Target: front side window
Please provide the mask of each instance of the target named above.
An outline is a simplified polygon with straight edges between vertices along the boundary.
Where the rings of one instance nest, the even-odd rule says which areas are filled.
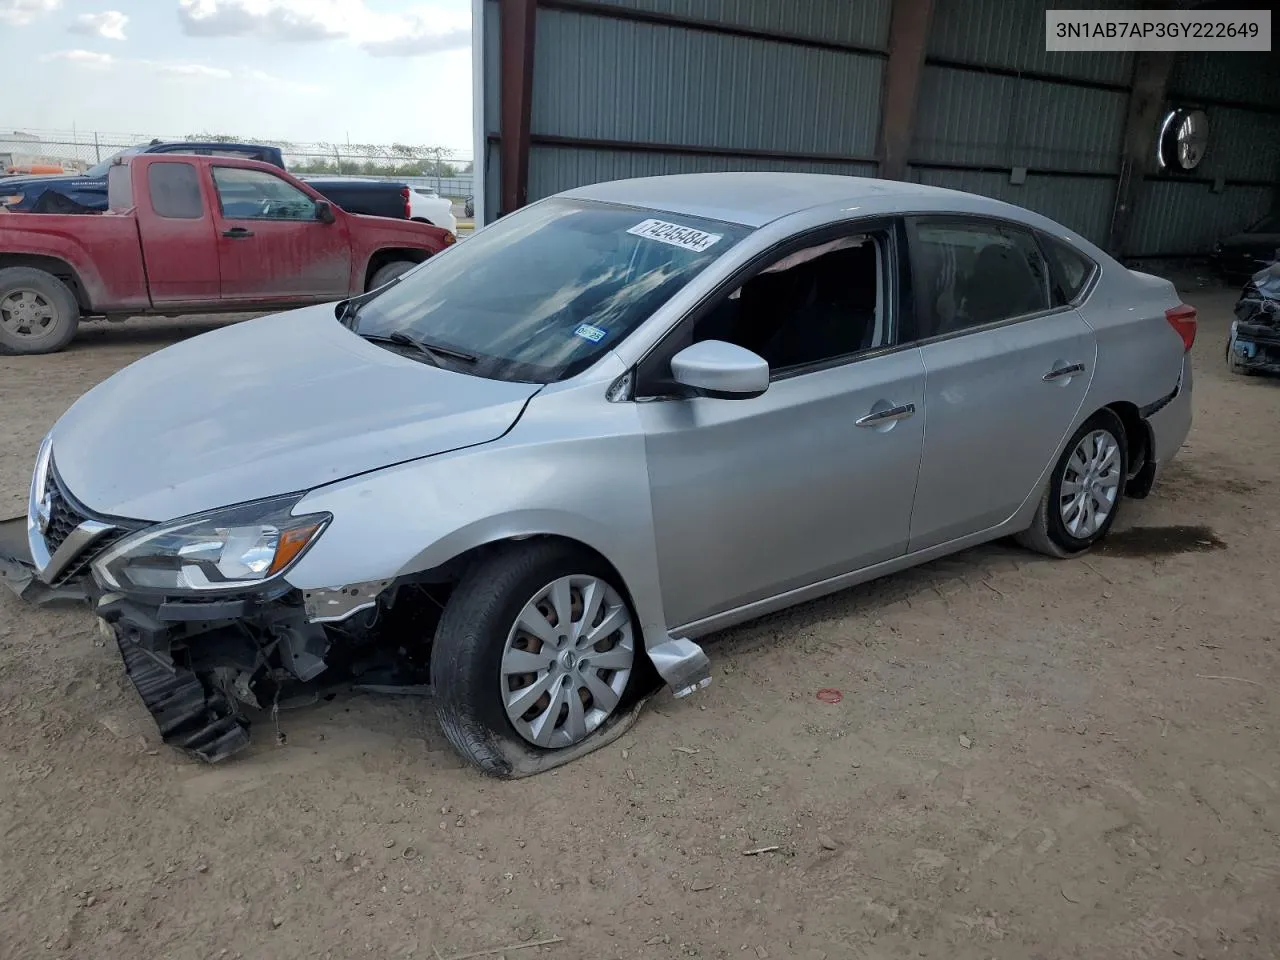
[[[455,369],[493,378],[549,383],[575,375],[619,344],[678,291],[749,232],[747,227],[694,217],[556,197],[516,211],[427,262],[361,306],[355,321],[356,333],[378,340],[400,332],[425,343],[470,357]]]
[[[996,223],[932,220],[915,222],[912,265],[916,288],[917,336],[923,340],[1046,310],[1050,307],[1050,286],[1048,269],[1033,236],[1024,230]]]
[[[312,221],[316,219],[315,200],[281,178],[263,171],[236,167],[213,167],[213,177],[224,217],[228,219]]]
[[[148,169],[148,182],[152,207],[157,216],[169,219],[200,219],[205,211],[200,189],[197,171],[192,164],[184,162],[153,162]]]
[[[767,360],[774,375],[839,359],[890,343],[884,292],[884,248],[888,235],[866,233],[820,242],[785,255],[751,277],[695,322],[692,341],[719,340],[742,346]]]

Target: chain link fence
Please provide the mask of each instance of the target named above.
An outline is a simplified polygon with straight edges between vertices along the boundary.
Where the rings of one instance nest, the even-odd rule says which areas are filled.
[[[22,128],[17,130],[0,125],[0,172],[85,172],[123,150],[149,143],[153,140],[250,143],[280,148],[288,170],[296,174],[359,176],[393,179],[434,189],[443,196],[461,198],[474,194],[470,155],[459,151],[427,145],[306,142],[262,139],[204,132],[156,137],[152,135]]]

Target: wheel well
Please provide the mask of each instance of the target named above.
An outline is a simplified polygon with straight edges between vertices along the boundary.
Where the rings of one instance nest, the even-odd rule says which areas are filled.
[[[436,567],[404,579],[445,588],[447,594],[462,578],[470,568],[502,551],[514,549],[525,543],[535,541],[557,541],[582,552],[603,565],[608,571],[617,587],[634,611],[635,605],[626,582],[614,564],[599,551],[574,538],[549,534],[540,534],[492,541],[469,549]],[[637,621],[635,628],[639,633],[642,629]]]
[[[1136,404],[1121,401],[1110,404],[1107,408],[1119,417],[1125,429],[1128,465],[1130,478],[1134,476],[1142,470],[1148,460],[1151,447],[1151,437],[1150,428],[1143,419]]]
[[[55,276],[71,289],[82,311],[87,311],[90,306],[82,283],[75,269],[67,262],[55,257],[26,254],[7,254],[0,254],[0,269],[16,267],[25,267],[41,270]]]
[[[372,255],[367,266],[364,281],[364,289],[368,289],[373,276],[384,266],[391,262],[402,261],[408,261],[415,264],[423,262],[430,256],[429,252],[418,249],[411,249],[390,248],[377,251]]]

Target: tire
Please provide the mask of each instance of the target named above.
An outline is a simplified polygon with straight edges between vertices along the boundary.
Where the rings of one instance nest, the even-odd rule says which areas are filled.
[[[1094,414],[1073,434],[1053,470],[1030,527],[1014,537],[1025,548],[1056,558],[1070,558],[1084,553],[1106,536],[1113,525],[1120,506],[1128,473],[1127,441],[1123,422],[1111,410],[1103,409]],[[1100,432],[1109,436],[1117,449],[1103,476],[1107,483],[1115,477],[1115,493],[1105,517],[1095,530],[1082,525],[1081,530],[1088,530],[1083,535],[1069,528],[1062,506],[1062,488],[1070,471],[1074,477],[1078,468],[1072,461],[1085,438]]]
[[[487,775],[509,777],[530,753],[543,755],[587,743],[608,726],[608,720],[623,714],[634,699],[634,690],[643,685],[640,668],[647,663],[633,609],[609,567],[588,553],[558,541],[533,541],[511,546],[474,565],[457,585],[438,624],[430,660],[436,715],[446,737],[458,754]],[[569,577],[597,580],[611,589],[618,604],[602,603],[600,616],[626,614],[626,624],[597,644],[616,643],[615,650],[624,648],[624,633],[631,644],[631,666],[624,677],[621,670],[613,674],[617,703],[579,739],[542,747],[516,729],[517,721],[508,716],[503,689],[520,690],[520,679],[504,674],[504,656],[511,636],[516,644],[526,644],[525,634],[516,634],[515,625],[523,610],[548,586]],[[563,722],[551,719],[550,736],[568,738],[570,704],[567,697],[580,695],[569,670],[560,665],[562,655],[523,688],[531,690],[554,672],[569,692],[555,713]],[[543,716],[551,716],[551,693],[561,688],[552,682],[550,691],[532,703],[525,716],[541,711]],[[595,699],[585,694],[577,701],[584,706],[581,715],[592,716]],[[614,652],[608,649],[592,656]]]
[[[374,274],[369,283],[368,290],[371,291],[385,285],[403,274],[418,264],[411,261],[394,261],[380,267]]]
[[[63,349],[75,335],[79,322],[79,305],[72,290],[57,277],[45,271],[27,267],[0,268],[0,355],[30,355],[52,353]]]

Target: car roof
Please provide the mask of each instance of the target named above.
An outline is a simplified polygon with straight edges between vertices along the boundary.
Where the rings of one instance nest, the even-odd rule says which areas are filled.
[[[567,191],[560,196],[621,204],[757,227],[788,215],[816,207],[857,205],[870,214],[904,210],[948,210],[1025,219],[1026,210],[993,199],[922,184],[865,177],[779,172],[737,172],[670,175],[622,180],[594,184]]]

